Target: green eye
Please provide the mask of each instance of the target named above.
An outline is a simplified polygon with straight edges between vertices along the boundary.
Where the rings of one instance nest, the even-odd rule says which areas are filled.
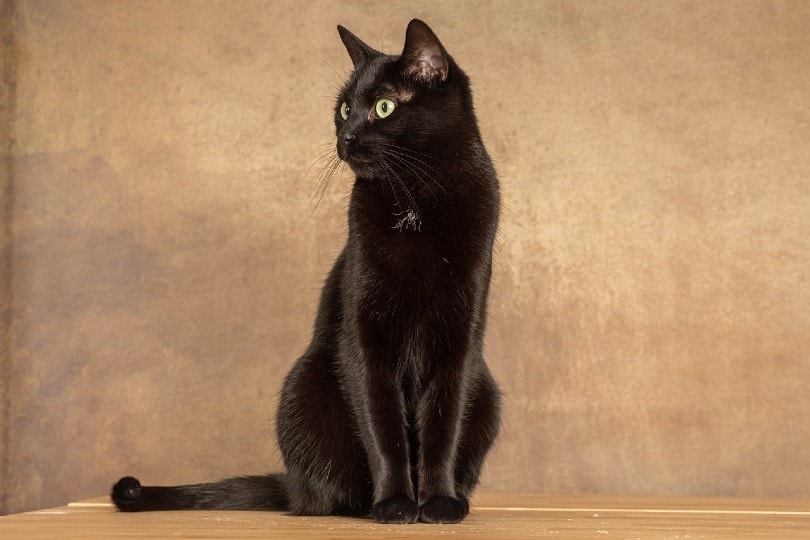
[[[384,98],[377,100],[375,108],[376,113],[379,118],[385,118],[389,116],[394,110],[396,106],[395,102],[389,99]]]
[[[340,108],[340,114],[343,119],[343,120],[347,120],[349,116],[350,110],[349,105],[345,102],[343,102]]]

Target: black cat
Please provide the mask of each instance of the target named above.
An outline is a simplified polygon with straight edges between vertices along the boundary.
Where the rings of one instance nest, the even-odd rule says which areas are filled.
[[[500,395],[482,355],[493,246],[499,216],[499,189],[496,174],[481,139],[474,112],[469,81],[427,25],[415,19],[408,26],[403,54],[394,57],[375,51],[341,26],[337,28],[355,67],[338,98],[335,115],[338,154],[356,173],[348,214],[348,240],[325,283],[310,346],[285,379],[277,415],[278,439],[287,473],[235,478],[216,483],[171,487],[148,487],[131,477],[122,478],[112,489],[112,499],[121,511],[193,509],[281,509],[297,515],[364,514],[384,523],[448,523],[461,521],[469,512],[468,500],[478,482],[484,459],[498,433]]]

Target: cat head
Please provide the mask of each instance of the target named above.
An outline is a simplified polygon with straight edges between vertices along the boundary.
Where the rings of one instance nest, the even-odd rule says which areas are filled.
[[[419,174],[418,161],[441,159],[435,155],[451,151],[452,141],[459,141],[459,134],[470,135],[477,134],[468,79],[455,63],[431,29],[422,21],[415,19],[408,24],[403,51],[399,56],[387,55],[373,49],[342,26],[338,26],[338,31],[355,67],[338,97],[335,109],[335,120],[338,156],[349,164],[358,176],[388,175],[392,171],[398,175]]]

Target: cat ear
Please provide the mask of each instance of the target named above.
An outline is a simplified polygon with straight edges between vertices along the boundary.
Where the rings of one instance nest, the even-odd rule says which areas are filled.
[[[346,48],[355,67],[360,63],[382,54],[371,48],[344,27],[339,24],[337,27],[340,37]]]
[[[414,19],[408,24],[404,49],[401,57],[404,62],[404,75],[427,85],[433,86],[447,79],[449,65],[447,53],[434,33],[425,23],[418,19]]]

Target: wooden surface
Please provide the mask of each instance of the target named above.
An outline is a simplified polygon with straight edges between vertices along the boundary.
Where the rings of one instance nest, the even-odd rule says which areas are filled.
[[[0,518],[0,538],[6,540],[51,538],[74,539],[158,538],[296,538],[342,539],[359,538],[444,538],[463,539],[552,537],[565,538],[810,538],[810,501],[777,499],[652,498],[550,496],[522,494],[480,494],[475,498],[471,515],[461,524],[442,526],[418,524],[394,526],[377,524],[367,519],[332,517],[293,517],[274,512],[165,512],[126,514],[116,512],[105,498],[69,504],[63,507],[9,516]]]

